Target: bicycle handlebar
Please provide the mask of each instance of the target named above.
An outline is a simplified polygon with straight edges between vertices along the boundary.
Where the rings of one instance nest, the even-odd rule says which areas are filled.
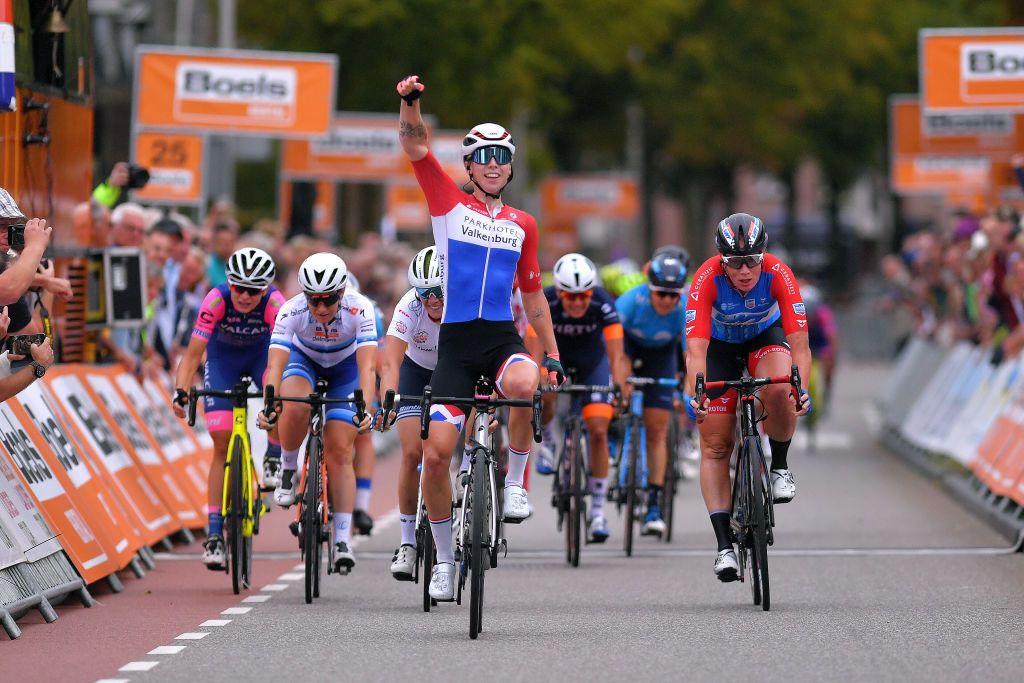
[[[637,386],[641,387],[646,386],[659,386],[678,387],[680,383],[678,379],[674,378],[659,378],[637,377],[630,376],[626,380],[626,382],[633,386]]]
[[[540,389],[536,390],[532,399],[511,399],[474,396],[470,398],[464,397],[436,397],[432,395],[431,386],[424,387],[423,394],[419,396],[404,396],[396,393],[393,400],[397,402],[403,400],[418,400],[421,409],[420,420],[421,427],[420,436],[422,440],[426,440],[429,435],[430,417],[428,408],[433,404],[447,404],[471,407],[481,409],[504,406],[515,407],[532,407],[532,421],[534,441],[539,444],[542,440],[541,417],[542,406]]]
[[[620,390],[618,386],[612,385],[587,385],[568,384],[557,387],[548,386],[541,388],[541,393],[610,393],[619,394]]]
[[[246,401],[252,398],[263,398],[264,394],[255,392],[248,392],[247,389],[249,382],[239,382],[231,391],[200,390],[193,386],[190,389],[187,396],[188,400],[188,422],[189,426],[194,426],[196,421],[197,407],[198,399],[202,397],[209,397],[226,398]]]
[[[700,407],[707,391],[721,389],[737,389],[742,396],[752,395],[756,390],[771,384],[792,384],[799,398],[802,392],[798,365],[792,364],[790,374],[771,377],[744,377],[737,380],[728,380],[706,381],[703,373],[697,373],[695,387],[695,400]]]

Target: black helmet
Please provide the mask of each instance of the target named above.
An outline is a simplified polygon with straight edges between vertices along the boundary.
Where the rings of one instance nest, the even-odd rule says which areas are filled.
[[[656,254],[652,259],[647,269],[647,276],[651,288],[657,291],[670,291],[677,292],[685,288],[687,272],[687,263],[680,259],[677,253]]]
[[[726,256],[759,254],[765,252],[767,245],[767,234],[761,219],[746,213],[736,213],[725,218],[718,224],[715,237],[716,247],[720,254]]]
[[[690,263],[690,255],[686,249],[677,245],[664,245],[656,249],[652,256],[652,260],[663,255],[667,255],[674,256],[682,263],[684,270],[688,271]]]

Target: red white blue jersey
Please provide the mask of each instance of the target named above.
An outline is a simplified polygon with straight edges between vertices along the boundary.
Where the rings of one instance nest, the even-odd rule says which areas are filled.
[[[503,205],[492,216],[484,203],[461,190],[443,170],[433,153],[429,152],[425,158],[412,163],[416,177],[426,197],[431,218],[439,268],[443,278],[444,308],[442,323],[465,322],[480,319],[491,321],[513,321],[511,300],[514,278],[518,275],[519,286],[525,293],[541,290],[540,270],[537,258],[538,235],[535,218],[523,211]]]
[[[753,338],[781,319],[785,335],[807,330],[806,313],[796,278],[789,267],[772,254],[765,254],[760,278],[751,291],[743,295],[730,284],[719,256],[710,258],[698,269],[690,286],[685,320],[687,338],[714,339],[730,343],[740,343]]]

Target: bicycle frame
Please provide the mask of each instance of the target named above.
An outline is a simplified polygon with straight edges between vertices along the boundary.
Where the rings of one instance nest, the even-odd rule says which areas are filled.
[[[247,429],[247,407],[235,405],[232,409],[233,417],[233,425],[225,461],[225,474],[222,487],[222,497],[221,514],[226,518],[230,511],[230,470],[236,464],[232,462],[235,443],[241,440],[243,457],[242,468],[242,487],[243,501],[250,512],[253,508],[256,473],[251,450],[251,444]],[[250,513],[242,512],[242,527],[244,536],[251,536],[256,524],[256,520]],[[261,505],[260,515],[264,510]]]
[[[496,466],[497,456],[493,447],[493,436],[489,431],[489,425],[492,418],[491,413],[477,409],[471,433],[467,435],[467,439],[472,439],[477,444],[471,452],[471,463],[475,464],[476,458],[485,456],[488,474],[491,510],[489,522],[490,552],[494,558],[498,550],[504,543],[504,539],[499,539],[498,520],[498,504],[496,494]],[[467,516],[468,496],[463,496],[460,521],[456,543],[458,548],[465,548],[465,531]],[[489,396],[478,396],[474,399],[481,400],[488,400]]]
[[[328,494],[326,459],[321,452],[318,457],[321,483],[319,501],[321,522],[326,529],[330,520]],[[316,438],[320,440],[322,452],[323,439],[324,407],[320,402],[311,410],[308,439]],[[305,458],[302,465],[299,481],[303,493],[305,490],[309,461]],[[295,522],[300,525],[303,510],[301,505],[296,505]],[[333,568],[329,565],[328,570]]]

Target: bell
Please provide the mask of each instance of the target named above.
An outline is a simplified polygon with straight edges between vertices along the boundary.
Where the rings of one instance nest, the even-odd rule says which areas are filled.
[[[62,12],[59,6],[54,8],[51,12],[46,25],[46,32],[53,34],[59,34],[68,33],[70,29],[64,19]]]

